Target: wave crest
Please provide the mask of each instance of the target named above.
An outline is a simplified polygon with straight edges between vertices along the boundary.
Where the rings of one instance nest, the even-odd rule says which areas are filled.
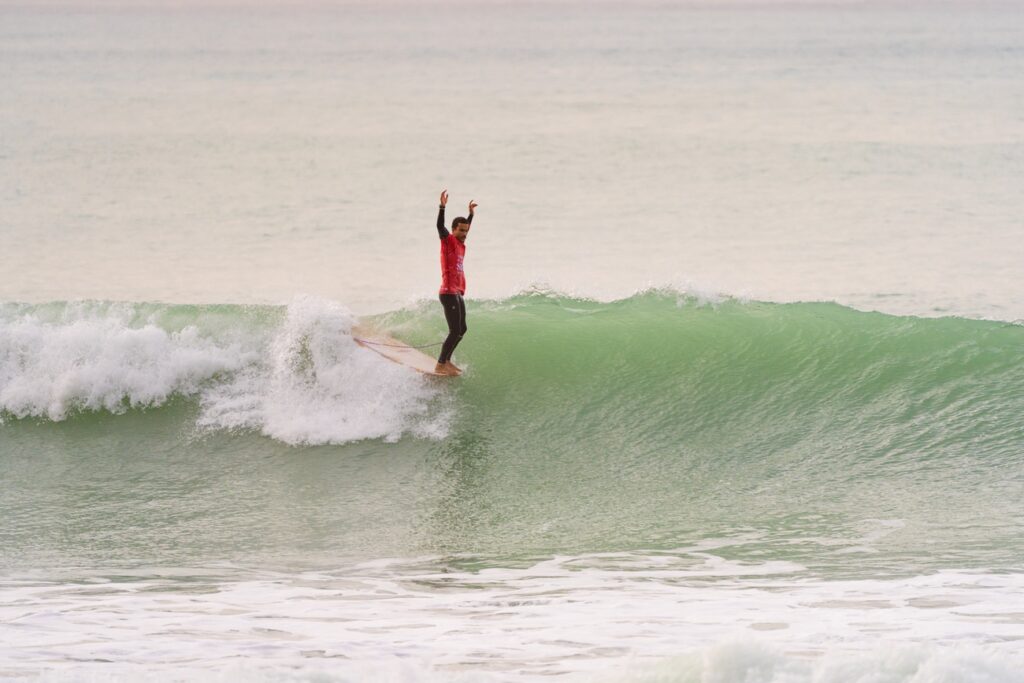
[[[160,407],[174,397],[197,398],[201,409],[196,423],[201,429],[254,430],[290,444],[340,443],[371,438],[396,440],[406,433],[430,437],[446,433],[445,411],[433,405],[440,392],[437,387],[354,344],[350,332],[355,317],[341,304],[311,297],[299,297],[283,309],[246,310],[236,307],[174,307],[146,304],[84,302],[38,306],[7,305],[0,310],[0,414],[15,418],[40,418],[58,422],[80,412],[107,411],[118,415],[130,409]]]
[[[101,303],[0,306],[0,416],[62,420],[75,413],[159,407],[176,395],[196,401],[200,429],[252,430],[291,444],[339,443],[376,438],[394,441],[408,435],[438,438],[447,434],[457,400],[466,425],[486,418],[494,441],[535,447],[546,452],[572,451],[582,442],[612,438],[624,448],[647,452],[711,448],[716,454],[795,451],[826,458],[854,443],[878,456],[926,451],[1018,452],[1018,416],[1024,408],[1024,328],[1012,324],[954,318],[927,319],[860,312],[830,303],[776,304],[688,295],[678,290],[649,290],[622,300],[603,302],[532,290],[502,300],[470,302],[468,339],[459,349],[460,359],[472,361],[472,371],[455,383],[434,383],[355,344],[350,333],[355,317],[341,303],[301,296],[285,307],[201,306]],[[375,317],[375,324],[414,344],[436,341],[444,336],[444,321],[434,302],[423,302]]]

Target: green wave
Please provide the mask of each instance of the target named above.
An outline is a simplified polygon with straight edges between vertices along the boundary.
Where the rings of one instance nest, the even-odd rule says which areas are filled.
[[[1020,551],[1017,503],[1024,469],[1024,326],[968,319],[898,317],[854,310],[830,303],[781,304],[725,300],[712,305],[672,292],[649,292],[609,304],[539,293],[470,305],[467,336],[455,355],[469,370],[454,386],[456,416],[448,437],[433,456],[449,481],[432,530],[446,538],[439,551],[487,546],[481,537],[512,554],[524,538],[540,548],[673,547],[710,536],[758,538],[734,556],[752,561],[786,546],[785,558],[838,572],[912,553],[917,563],[929,558],[959,566],[999,566]],[[443,333],[436,304],[382,318],[412,342],[425,343]],[[887,537],[857,552],[865,528]]]
[[[824,303],[781,304],[724,300],[711,305],[675,292],[653,291],[610,303],[546,293],[521,294],[501,301],[469,301],[468,334],[455,355],[468,371],[458,380],[421,380],[436,389],[416,395],[417,379],[348,402],[316,377],[338,351],[363,354],[340,335],[338,304],[318,301],[258,307],[96,303],[0,310],[4,320],[49,319],[76,356],[116,341],[125,351],[100,378],[100,390],[121,376],[128,393],[141,366],[123,326],[156,325],[181,337],[151,335],[153,382],[177,392],[157,410],[20,424],[15,419],[0,427],[14,453],[56,452],[73,461],[84,450],[119,463],[142,452],[171,453],[212,477],[223,468],[253,470],[253,483],[296,471],[336,472],[314,510],[338,512],[329,524],[356,530],[338,536],[338,553],[363,539],[363,523],[395,553],[478,553],[497,556],[688,547],[705,539],[725,539],[714,552],[722,558],[755,563],[772,556],[841,575],[857,566],[877,570],[925,566],[1000,567],[1017,565],[1022,549],[1019,506],[1024,470],[1024,326],[958,318],[895,317]],[[288,373],[286,400],[276,402],[265,423],[229,421],[195,442],[192,422],[217,399],[236,407]],[[316,417],[327,434],[333,422],[378,420],[397,404],[391,438],[304,439],[299,451],[275,434],[287,433],[288,420]],[[411,344],[430,344],[443,338],[446,329],[438,302],[429,301],[374,317],[374,322]],[[401,422],[423,419],[419,406],[434,416],[450,413],[442,429],[424,435]],[[185,381],[213,360],[218,371],[200,385]],[[70,319],[106,320],[118,322],[69,331]],[[159,360],[163,348],[186,352],[176,366]],[[44,347],[51,329],[24,323]],[[251,377],[232,393],[233,373]],[[18,352],[5,360],[20,372]],[[281,487],[290,506],[291,485]]]
[[[475,421],[520,443],[542,433],[545,450],[556,453],[587,443],[634,453],[710,449],[717,458],[746,458],[756,453],[802,450],[805,458],[834,457],[837,450],[875,458],[934,457],[967,451],[978,457],[1019,457],[1024,439],[1020,425],[1024,407],[1024,327],[1018,324],[955,318],[917,318],[858,311],[830,303],[763,303],[726,299],[710,305],[675,291],[651,291],[613,302],[601,302],[545,292],[524,293],[504,300],[469,302],[469,332],[455,355],[470,371],[454,385],[458,429],[468,429]],[[288,306],[172,305],[153,303],[80,302],[37,305],[2,304],[0,322],[30,316],[41,324],[70,325],[74,320],[117,317],[126,329],[154,325],[172,333],[191,327],[219,342],[244,339],[254,347],[267,344],[289,316]],[[374,317],[375,323],[412,344],[439,341],[446,332],[439,305],[430,301]]]
[[[638,452],[699,448],[710,443],[723,458],[736,451],[779,451],[808,445],[807,457],[835,457],[827,444],[879,458],[929,457],[970,448],[975,455],[1018,455],[1024,443],[1024,327],[1014,324],[954,318],[916,318],[857,311],[830,303],[775,304],[727,300],[711,306],[670,292],[649,292],[616,302],[601,303],[546,294],[527,295],[469,306],[469,333],[456,355],[471,367],[459,391],[464,408],[477,419],[525,434],[541,432],[552,451],[600,436],[611,447]],[[420,342],[442,333],[426,308],[385,316],[381,320]]]

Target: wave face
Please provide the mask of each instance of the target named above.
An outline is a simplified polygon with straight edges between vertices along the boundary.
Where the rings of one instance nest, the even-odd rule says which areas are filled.
[[[1024,493],[1024,327],[1011,324],[951,318],[926,319],[861,312],[826,303],[775,304],[724,300],[709,304],[673,291],[654,291],[609,303],[541,292],[470,305],[468,335],[455,356],[467,371],[458,381],[423,377],[358,346],[350,336],[354,316],[338,303],[310,298],[267,307],[94,303],[0,307],[0,433],[8,442],[10,475],[23,477],[17,496],[51,497],[63,484],[40,476],[30,464],[41,456],[111,472],[78,485],[103,497],[117,514],[95,512],[94,526],[136,511],[140,494],[190,514],[173,531],[191,540],[178,546],[184,563],[219,557],[231,546],[242,558],[253,552],[328,562],[342,553],[368,557],[461,553],[522,558],[542,554],[681,547],[708,538],[729,539],[723,556],[759,562],[768,555],[834,576],[862,570],[1016,566],[1023,551],[1018,502]],[[436,302],[423,302],[370,320],[410,344],[431,344],[444,337],[444,320]],[[141,546],[125,553],[160,552],[169,522],[149,518],[133,532]],[[146,492],[115,474],[127,462],[148,470]],[[228,499],[208,495],[206,482],[220,482],[228,473],[235,478],[223,486],[252,493]],[[64,539],[59,552],[90,558],[98,551],[86,535],[77,546]],[[307,498],[295,500],[280,479],[308,481]],[[342,449],[298,451],[291,446],[327,444]],[[82,493],[82,514],[94,515],[94,499]],[[34,537],[29,523],[21,541],[29,549]],[[59,525],[60,515],[31,524]],[[302,530],[290,524],[302,509]]]
[[[653,292],[606,304],[547,295],[522,296],[482,305],[472,312],[466,353],[475,373],[465,384],[466,403],[491,419],[536,425],[552,445],[598,438],[607,446],[648,454],[677,448],[764,452],[805,450],[807,456],[834,456],[837,450],[858,451],[864,456],[894,458],[969,452],[979,459],[1014,457],[1024,443],[1019,421],[1024,411],[1024,326],[953,318],[927,319],[860,312],[829,303],[768,304],[729,300],[710,305],[670,292]]]
[[[471,368],[458,387],[457,415],[443,450],[461,476],[443,523],[452,539],[444,548],[472,547],[479,536],[550,538],[549,548],[671,547],[683,539],[741,534],[745,528],[764,540],[734,551],[753,560],[770,545],[772,555],[838,575],[855,566],[1011,566],[1020,553],[1018,500],[1024,469],[1024,329],[1020,325],[953,318],[926,319],[861,312],[828,303],[773,304],[727,300],[708,304],[675,292],[655,291],[607,304],[540,293],[480,304],[469,312],[469,331],[461,357]],[[412,326],[416,340],[429,339],[429,309],[393,315],[383,322]],[[516,553],[515,539],[498,547]]]
[[[1023,441],[1019,424],[1024,408],[1024,329],[1020,325],[953,318],[926,319],[859,312],[829,303],[770,304],[725,300],[710,305],[676,292],[658,291],[607,304],[544,292],[470,305],[470,332],[456,356],[471,369],[457,384],[419,377],[354,344],[351,333],[354,316],[339,303],[303,297],[286,306],[183,306],[95,302],[0,306],[0,409],[4,418],[36,418],[57,421],[82,413],[159,407],[178,397],[199,401],[199,426],[224,429],[252,429],[289,443],[341,443],[360,439],[447,435],[452,406],[439,406],[453,396],[465,430],[485,414],[491,431],[500,426],[521,435],[542,434],[548,451],[589,443],[641,453],[715,444],[715,450],[772,452],[805,448],[810,456],[832,454],[837,446],[869,456],[890,458],[970,452],[977,459],[1018,455]],[[429,343],[444,337],[443,320],[435,304],[428,302],[376,317],[375,323],[414,343]],[[322,418],[341,427],[326,430]]]

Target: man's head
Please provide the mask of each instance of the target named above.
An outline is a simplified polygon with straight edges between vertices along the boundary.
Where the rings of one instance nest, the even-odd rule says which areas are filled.
[[[452,234],[461,242],[465,242],[465,240],[470,228],[470,222],[464,217],[458,217],[453,220],[452,227]]]

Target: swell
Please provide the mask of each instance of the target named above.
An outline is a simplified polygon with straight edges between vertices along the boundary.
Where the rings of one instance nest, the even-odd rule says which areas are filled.
[[[926,319],[861,312],[830,303],[769,304],[728,300],[709,306],[670,292],[651,292],[608,304],[539,295],[486,304],[470,314],[470,338],[477,337],[473,355],[474,381],[466,383],[466,403],[483,415],[510,415],[516,421],[544,425],[546,434],[573,440],[592,433],[621,440],[623,448],[656,450],[683,444],[713,443],[720,454],[731,444],[783,451],[797,443],[842,444],[843,449],[880,457],[941,453],[970,447],[972,455],[1019,453],[1024,440],[1019,425],[1024,409],[1024,329],[1020,325],[953,318]]]
[[[18,502],[39,495],[65,501],[64,467],[38,467],[48,461],[68,463],[81,490],[98,492],[79,503],[100,524],[136,507],[139,479],[118,474],[137,458],[150,480],[175,484],[152,494],[196,514],[181,522],[190,540],[181,552],[219,558],[225,543],[294,554],[295,527],[273,540],[266,537],[275,520],[315,520],[303,542],[331,557],[371,545],[375,556],[462,553],[518,558],[532,554],[683,547],[700,539],[719,539],[726,559],[756,563],[768,556],[837,575],[862,571],[917,571],[927,567],[1010,567],[1019,565],[1021,474],[1024,470],[1024,327],[976,320],[894,317],[819,303],[777,304],[724,300],[709,304],[665,290],[607,303],[539,292],[470,304],[468,335],[455,354],[467,373],[456,381],[421,377],[359,346],[351,338],[352,314],[337,302],[302,297],[283,307],[194,307],[103,303],[0,307],[0,451],[7,471],[11,515],[36,515]],[[445,330],[435,301],[379,315],[371,321],[414,345],[438,342]],[[148,522],[153,546],[160,547],[166,529],[158,516]],[[223,486],[260,495],[231,500],[208,492]],[[218,521],[232,510],[236,519],[263,519],[245,530]],[[295,497],[292,478],[323,484]],[[289,445],[343,444],[296,454]],[[98,553],[88,533],[75,552]],[[19,558],[36,534],[24,533]]]
[[[177,397],[200,404],[199,427],[254,430],[289,443],[340,443],[369,438],[444,437],[451,426],[470,433],[485,422],[493,440],[528,443],[540,433],[544,450],[555,453],[585,445],[643,453],[713,445],[718,458],[743,457],[753,451],[784,451],[804,446],[804,457],[834,457],[836,449],[869,457],[936,456],[969,450],[973,457],[1011,455],[1021,451],[1020,416],[1024,410],[1024,328],[1013,324],[953,318],[913,318],[862,312],[827,303],[778,304],[725,300],[709,305],[677,292],[656,290],[611,303],[546,293],[529,293],[470,305],[469,333],[456,355],[470,370],[458,383],[440,383],[407,373],[351,342],[352,314],[339,303],[303,297],[286,306],[182,306],[98,302],[0,306],[0,414],[5,419],[63,420],[75,415],[160,407]],[[426,303],[374,317],[376,324],[415,344],[431,343],[443,337],[443,320],[433,303]]]

